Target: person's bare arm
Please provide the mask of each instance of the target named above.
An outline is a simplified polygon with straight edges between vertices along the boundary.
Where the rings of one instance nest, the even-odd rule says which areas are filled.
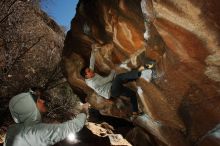
[[[92,48],[90,60],[90,64],[89,68],[93,70],[94,70],[95,60],[95,54],[98,50],[96,46],[97,45],[91,45]]]

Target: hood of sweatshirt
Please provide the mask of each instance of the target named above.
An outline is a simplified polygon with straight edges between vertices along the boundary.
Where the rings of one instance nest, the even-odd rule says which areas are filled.
[[[9,107],[11,114],[13,118],[16,123],[20,123],[29,124],[41,122],[41,116],[39,111],[36,105],[36,104],[33,99],[31,94],[28,92],[26,93],[21,93],[15,96],[11,99],[9,103]]]

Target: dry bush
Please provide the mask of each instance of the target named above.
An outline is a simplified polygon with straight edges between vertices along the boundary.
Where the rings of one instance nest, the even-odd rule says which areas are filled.
[[[68,83],[63,83],[49,90],[48,89],[49,96],[50,94],[48,105],[48,112],[46,116],[47,119],[55,119],[60,122],[65,121],[72,118],[79,112],[80,109],[79,102],[80,104],[79,99],[73,92],[71,88]]]

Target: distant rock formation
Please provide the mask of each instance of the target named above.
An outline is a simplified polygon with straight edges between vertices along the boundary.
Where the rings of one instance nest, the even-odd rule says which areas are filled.
[[[160,0],[125,0],[80,0],[77,8],[77,12],[71,24],[71,29],[67,34],[63,53],[63,57],[67,78],[75,92],[82,98],[87,98],[94,108],[98,109],[103,115],[108,115],[128,119],[130,112],[129,99],[122,97],[116,99],[106,100],[95,93],[85,83],[79,72],[83,66],[88,65],[91,51],[91,45],[94,44],[99,47],[99,52],[96,57],[95,71],[102,75],[107,75],[111,69],[115,69],[118,73],[125,72],[130,69],[134,69],[143,64],[146,58],[150,58],[156,60],[157,64],[158,78],[150,83],[140,79],[136,82],[128,85],[139,92],[139,105],[146,114],[142,117],[138,118],[135,123],[143,128],[151,134],[155,136],[156,141],[166,145],[177,146],[197,144],[202,144],[200,138],[217,125],[220,121],[219,115],[220,93],[220,43],[219,39],[220,31],[220,16],[219,12],[220,2],[216,0],[207,1],[203,0],[198,1],[194,0],[190,1],[180,0],[177,1],[171,0],[164,1]]]

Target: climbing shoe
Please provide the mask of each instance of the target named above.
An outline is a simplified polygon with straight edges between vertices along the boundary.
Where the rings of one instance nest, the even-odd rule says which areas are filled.
[[[151,69],[155,67],[156,61],[152,60],[150,60],[144,65],[145,69]]]

